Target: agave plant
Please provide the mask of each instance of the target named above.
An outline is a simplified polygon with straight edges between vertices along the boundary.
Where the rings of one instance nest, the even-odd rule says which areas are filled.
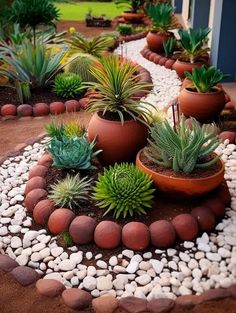
[[[108,208],[104,215],[112,211],[115,218],[131,216],[135,214],[146,214],[146,209],[150,208],[153,197],[154,189],[151,188],[152,182],[151,178],[146,174],[135,167],[134,165],[126,163],[116,164],[114,166],[104,170],[104,173],[99,175],[98,179],[94,188],[93,197],[97,204],[101,208]]]
[[[102,151],[100,150],[93,152],[96,143],[94,139],[90,144],[85,137],[75,137],[69,138],[65,136],[60,140],[54,138],[51,140],[49,145],[47,149],[51,154],[53,158],[53,166],[64,169],[77,169],[86,170],[96,168],[92,164],[92,159]]]
[[[192,74],[189,72],[185,72],[185,76],[190,80],[191,80],[193,85],[199,93],[206,93],[212,91],[212,88],[217,84],[224,79],[229,77],[229,75],[227,75],[218,70],[213,66],[207,68],[204,64],[201,68],[197,68],[193,69]]]
[[[171,5],[164,3],[158,3],[156,4],[152,4],[147,7],[146,11],[151,20],[153,25],[152,27],[152,31],[163,33],[167,33],[173,26],[173,17],[174,9]]]
[[[91,179],[88,179],[88,177],[81,178],[79,174],[78,174],[73,177],[69,175],[64,179],[51,186],[51,190],[49,194],[49,198],[55,202],[56,206],[58,206],[73,209],[79,208],[83,202],[87,200],[89,195],[89,191],[91,190]]]
[[[171,37],[172,38],[167,39],[169,40],[163,41],[163,46],[165,54],[166,58],[167,57],[173,53],[176,47],[177,42],[175,38]]]
[[[104,116],[108,111],[118,114],[122,123],[124,120],[124,114],[129,114],[132,118],[146,121],[151,113],[151,106],[138,101],[139,98],[136,95],[141,92],[146,92],[148,87],[153,86],[147,83],[138,81],[140,76],[136,74],[138,67],[128,60],[122,60],[116,55],[112,55],[101,59],[100,63],[90,71],[97,80],[98,82],[88,84],[99,93],[99,98],[91,100],[87,109],[91,112],[102,111]]]
[[[53,89],[56,94],[64,98],[74,98],[81,94],[86,87],[85,87],[80,78],[77,74],[71,73],[61,73],[56,76],[54,81],[54,85]]]
[[[179,29],[180,42],[183,49],[182,56],[182,57],[186,58],[192,63],[196,62],[196,61],[204,55],[209,49],[210,48],[206,47],[207,37],[210,31],[211,31],[210,28],[201,28],[201,27],[195,30],[191,28],[188,30]]]
[[[208,168],[218,161],[219,155],[207,161],[205,157],[209,157],[219,145],[219,141],[216,137],[212,127],[206,124],[201,127],[200,123],[193,118],[191,118],[191,129],[187,124],[185,118],[181,117],[179,124],[176,129],[172,128],[167,120],[161,123],[156,123],[151,129],[151,139],[149,139],[150,147],[151,145],[150,151],[146,150],[145,153],[149,160],[159,165],[167,168],[171,168],[176,172],[182,171],[185,173],[191,173],[196,168]]]

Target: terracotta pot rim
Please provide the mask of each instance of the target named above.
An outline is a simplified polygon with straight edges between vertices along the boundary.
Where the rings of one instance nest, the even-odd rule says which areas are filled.
[[[136,12],[128,11],[124,11],[124,13],[123,11],[121,15],[131,15],[129,16],[133,15],[138,16],[136,17],[141,16],[143,16],[141,17],[145,16],[145,14],[141,12],[137,13],[139,12],[134,13]]]
[[[217,95],[224,92],[223,91],[221,88],[220,88],[216,86],[212,87],[217,90],[213,91],[215,92],[200,93],[202,92],[193,91],[186,89],[189,87],[187,86],[185,87],[184,87],[182,91],[186,91],[184,92],[188,93],[192,95],[205,96]]]
[[[118,124],[122,125],[121,121],[116,121],[110,120],[103,118],[97,114],[99,113],[97,112],[93,114],[98,118],[98,119],[103,121],[104,122],[111,124],[115,124],[118,125]],[[124,121],[123,125],[132,123],[136,122],[134,123],[138,122],[141,123],[141,122],[137,120],[132,119],[130,120]]]
[[[182,60],[178,59],[175,61],[181,64],[195,65],[202,64],[203,66],[204,62],[205,61],[200,61],[192,63],[190,62],[184,61],[180,61]]]
[[[157,175],[161,177],[168,178],[172,180],[179,181],[191,181],[198,182],[202,181],[203,182],[208,181],[208,180],[218,176],[219,175],[223,173],[225,169],[224,163],[221,158],[220,160],[221,164],[221,168],[218,172],[213,175],[201,178],[187,178],[175,177],[167,175],[164,175],[154,171],[150,169],[150,168],[143,164],[143,163],[140,158],[140,156],[141,152],[145,149],[141,149],[138,153],[136,159],[141,163],[143,167],[149,171],[154,175]],[[214,154],[216,155],[215,152]]]

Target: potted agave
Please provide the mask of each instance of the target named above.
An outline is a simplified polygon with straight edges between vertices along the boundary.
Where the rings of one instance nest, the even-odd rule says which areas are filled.
[[[142,5],[143,1],[141,0],[116,0],[115,2],[118,7],[123,6],[123,7],[127,7],[127,10],[122,13],[122,17],[123,17],[125,21],[132,23],[136,23],[141,22],[144,16],[143,10],[142,9]]]
[[[187,117],[195,117],[198,121],[203,122],[208,122],[214,120],[221,112],[225,105],[225,98],[224,91],[220,88],[216,86],[220,81],[228,76],[223,73],[212,66],[207,68],[204,64],[201,68],[197,68],[193,69],[192,74],[189,72],[185,72],[186,78],[189,80],[190,84],[183,88],[179,96],[180,111]]]
[[[179,123],[176,127],[172,127],[167,120],[160,123],[155,123],[151,129],[151,137],[148,141],[151,146],[146,147],[139,152],[136,159],[136,166],[152,177],[154,183],[158,190],[162,191],[174,196],[185,198],[202,195],[216,188],[224,180],[224,166],[219,156],[213,152],[219,144],[218,140],[211,125],[205,125],[201,126],[194,118],[191,118],[191,128],[182,115]]]
[[[208,53],[209,49],[206,45],[207,41],[207,37],[210,31],[210,28],[199,28],[195,30],[191,28],[187,30],[180,29],[178,33],[180,37],[180,45],[182,50],[179,57],[173,66],[173,68],[177,73],[180,78],[185,78],[185,71],[192,72],[193,68],[201,67],[204,64],[208,62]]]
[[[91,88],[96,90],[98,96],[90,101],[88,107],[88,111],[96,113],[91,118],[88,128],[88,137],[91,142],[96,138],[96,148],[103,151],[98,157],[103,164],[113,164],[117,162],[129,161],[134,158],[136,154],[141,147],[145,146],[148,134],[148,128],[146,124],[151,114],[151,106],[148,108],[147,104],[140,102],[140,93],[147,93],[147,88],[150,88],[150,83],[140,81],[140,75],[137,75],[138,69],[137,65],[128,60],[122,59],[116,55],[110,55],[105,58],[102,58],[91,71],[92,75],[96,78],[97,82],[90,83]]]
[[[163,4],[157,3],[159,4],[152,4],[148,6],[146,10],[147,14],[151,20],[152,22],[151,30],[148,33],[146,38],[149,49],[153,51],[158,53],[163,51],[163,42],[170,38],[171,34],[169,31],[173,27],[174,23],[173,15],[174,11],[173,7],[171,5],[162,3]]]

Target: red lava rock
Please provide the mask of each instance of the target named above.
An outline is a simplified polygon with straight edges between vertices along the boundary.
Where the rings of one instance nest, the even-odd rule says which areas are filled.
[[[42,165],[46,167],[47,168],[49,168],[53,162],[52,156],[50,154],[46,153],[45,153],[39,160],[37,164],[40,165]]]
[[[55,209],[55,208],[53,201],[46,199],[38,202],[33,211],[33,216],[36,223],[43,226],[46,226],[50,215]]]
[[[17,113],[17,107],[13,104],[6,104],[2,106],[1,109],[1,115],[4,116],[15,116]]]
[[[229,141],[229,142],[234,144],[236,141],[236,132],[228,131],[224,131],[219,134],[219,138],[223,141],[225,141],[227,138]]]
[[[17,108],[17,114],[22,117],[29,116],[31,116],[33,113],[33,109],[31,105],[27,104],[21,104],[23,105],[19,105]]]
[[[150,49],[146,54],[146,58],[149,59],[150,55],[153,53]]]
[[[50,112],[49,105],[45,103],[37,103],[33,106],[33,110],[34,116],[45,116],[49,114]]]
[[[46,197],[47,193],[47,191],[43,189],[39,188],[36,188],[27,193],[26,198],[25,196],[24,204],[26,208],[29,212],[32,212],[37,203],[45,197]]]
[[[90,98],[86,97],[85,98],[81,98],[79,101],[79,106],[84,109],[86,109],[90,101]]]
[[[64,113],[66,109],[64,103],[62,102],[52,102],[52,104],[51,102],[49,106],[50,108],[50,113],[54,115],[60,114]]]
[[[231,294],[232,297],[236,298],[236,284],[232,284],[234,285],[231,285],[228,289]]]
[[[31,191],[34,189],[44,189],[46,186],[46,180],[43,178],[39,176],[36,176],[34,177],[29,180],[28,181],[26,185],[25,191],[25,195],[26,195]]]
[[[188,241],[195,239],[198,233],[198,224],[195,218],[189,214],[179,214],[181,215],[177,215],[172,221],[172,223],[178,236],[181,240]]]
[[[75,217],[75,215],[71,210],[64,208],[59,208],[61,209],[56,209],[50,216],[48,220],[48,227],[51,232],[52,233],[58,235],[56,234],[60,234],[68,230],[70,224]]]
[[[153,62],[156,56],[156,53],[151,53],[149,57],[149,59],[152,63]]]
[[[92,308],[94,309],[95,313],[113,313],[118,307],[118,301],[117,299],[113,297],[108,295],[109,296],[100,297],[92,300]]]
[[[229,190],[229,189],[226,182],[223,182],[215,191],[216,194],[225,205],[229,205],[231,201],[231,196]]]
[[[37,281],[40,277],[38,273],[33,269],[29,267],[23,266],[19,266],[15,268],[14,268],[11,273],[18,283],[19,283],[23,286],[27,286],[32,284]]]
[[[167,248],[171,247],[174,243],[176,238],[176,235],[175,230],[173,226],[169,221],[164,220],[160,220],[151,224],[149,227],[150,234],[151,240],[152,245],[153,245],[158,248]]]
[[[87,244],[92,242],[93,241],[94,233],[96,225],[96,220],[88,216],[79,216],[74,219],[70,225],[69,230],[71,236],[73,240],[76,244]]]
[[[175,62],[175,60],[169,59],[165,62],[165,67],[169,69],[171,69],[173,65]]]
[[[232,101],[228,101],[225,105],[225,109],[230,110],[235,110],[236,106],[236,104]]]
[[[30,179],[36,176],[45,177],[45,176],[47,172],[47,167],[46,167],[42,165],[37,165],[35,166],[30,170],[29,175],[29,179]]]
[[[146,312],[147,310],[147,302],[146,300],[134,297],[124,297],[126,298],[121,298],[119,301],[119,308],[120,308],[126,311],[124,312],[133,313],[137,313]]]
[[[15,268],[19,266],[19,264],[14,260],[9,257],[10,256],[0,254],[0,271],[9,272],[10,272]]]
[[[75,112],[80,110],[80,105],[78,101],[76,100],[69,100],[65,102],[66,111],[69,112]]]
[[[231,101],[231,100],[230,96],[226,93],[225,94],[225,101],[226,103]],[[222,89],[222,84],[221,87]]]
[[[159,65],[164,66],[165,64],[168,60],[166,57],[162,57],[159,61]]]
[[[216,218],[221,217],[223,217],[225,213],[225,206],[221,199],[219,197],[215,196],[212,197],[207,199],[208,200],[203,201],[202,205],[208,207],[212,212],[215,216]]]
[[[215,289],[211,289],[204,292],[198,297],[200,297],[202,302],[205,301],[209,301],[219,299],[223,299],[231,296],[231,293],[229,289],[217,288]]]
[[[161,55],[156,54],[156,58],[155,56],[154,61],[155,64],[159,64],[160,61],[162,57]]]
[[[174,307],[175,303],[175,301],[171,299],[164,298],[162,299],[154,299],[148,302],[147,307],[148,311],[152,313],[163,313],[168,312]]]
[[[202,301],[201,297],[196,295],[182,295],[184,296],[179,296],[175,301],[176,305],[181,306],[187,308],[191,308],[195,306],[196,305],[200,304]]]
[[[95,229],[94,236],[94,240],[96,244],[100,247],[104,249],[111,249],[115,248],[120,245],[121,237],[121,227],[117,223],[110,221],[103,221],[99,223]]]
[[[191,211],[191,215],[198,221],[199,227],[202,232],[209,232],[214,229],[215,225],[215,217],[214,215],[209,208],[202,206],[200,206],[195,208]]]
[[[130,222],[125,225],[122,230],[122,241],[125,246],[130,249],[135,250],[142,250],[148,247],[150,239],[149,229],[148,228],[145,224],[138,222]]]
[[[36,286],[37,290],[41,295],[49,297],[56,297],[60,295],[65,289],[65,286],[60,282],[56,280],[52,279],[40,279],[36,282]]]
[[[92,296],[87,292],[83,290],[75,288],[69,288],[71,289],[64,290],[62,294],[62,298],[65,304],[71,308],[73,309],[80,310],[87,308],[90,304],[92,300]]]

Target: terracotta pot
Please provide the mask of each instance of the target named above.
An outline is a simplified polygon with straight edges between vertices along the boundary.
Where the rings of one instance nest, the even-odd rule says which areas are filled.
[[[190,178],[174,177],[161,174],[150,169],[144,165],[140,159],[140,154],[142,150],[137,154],[136,161],[136,166],[146,173],[146,174],[151,175],[154,184],[156,188],[163,192],[168,193],[172,196],[175,196],[181,198],[188,198],[202,195],[214,189],[220,185],[224,179],[224,165],[221,160],[221,167],[219,171],[213,175],[208,177],[198,178]]]
[[[125,21],[133,23],[135,23],[139,22],[144,18],[145,14],[143,13],[135,13],[127,11],[126,11],[121,14],[121,15],[125,20]]]
[[[163,51],[163,41],[167,40],[171,35],[172,34],[163,34],[159,33],[149,32],[146,37],[147,43],[148,46],[151,51],[159,53]]]
[[[91,119],[89,123],[88,130],[88,137],[91,142],[96,137],[96,149],[104,150],[98,155],[99,160],[104,164],[113,164],[116,162],[120,162],[129,161],[135,158],[135,156],[139,149],[145,146],[147,140],[148,132],[148,128],[143,124],[137,121],[133,120],[125,121],[123,124],[119,121],[113,121],[102,118],[97,114],[94,114]]]
[[[181,91],[179,95],[179,99],[180,111],[187,117],[191,116],[195,118],[201,122],[211,122],[214,118],[218,116],[223,109],[225,105],[225,98],[223,90],[219,88],[215,87],[215,91],[208,93],[199,93],[195,91],[190,91],[189,89],[185,88]]]
[[[172,69],[175,70],[180,78],[183,79],[185,78],[185,74],[184,73],[185,71],[192,72],[193,69],[196,68],[200,67],[204,64],[206,63],[202,62],[199,62],[195,63],[185,62],[178,60],[176,60],[176,61],[173,65]]]

